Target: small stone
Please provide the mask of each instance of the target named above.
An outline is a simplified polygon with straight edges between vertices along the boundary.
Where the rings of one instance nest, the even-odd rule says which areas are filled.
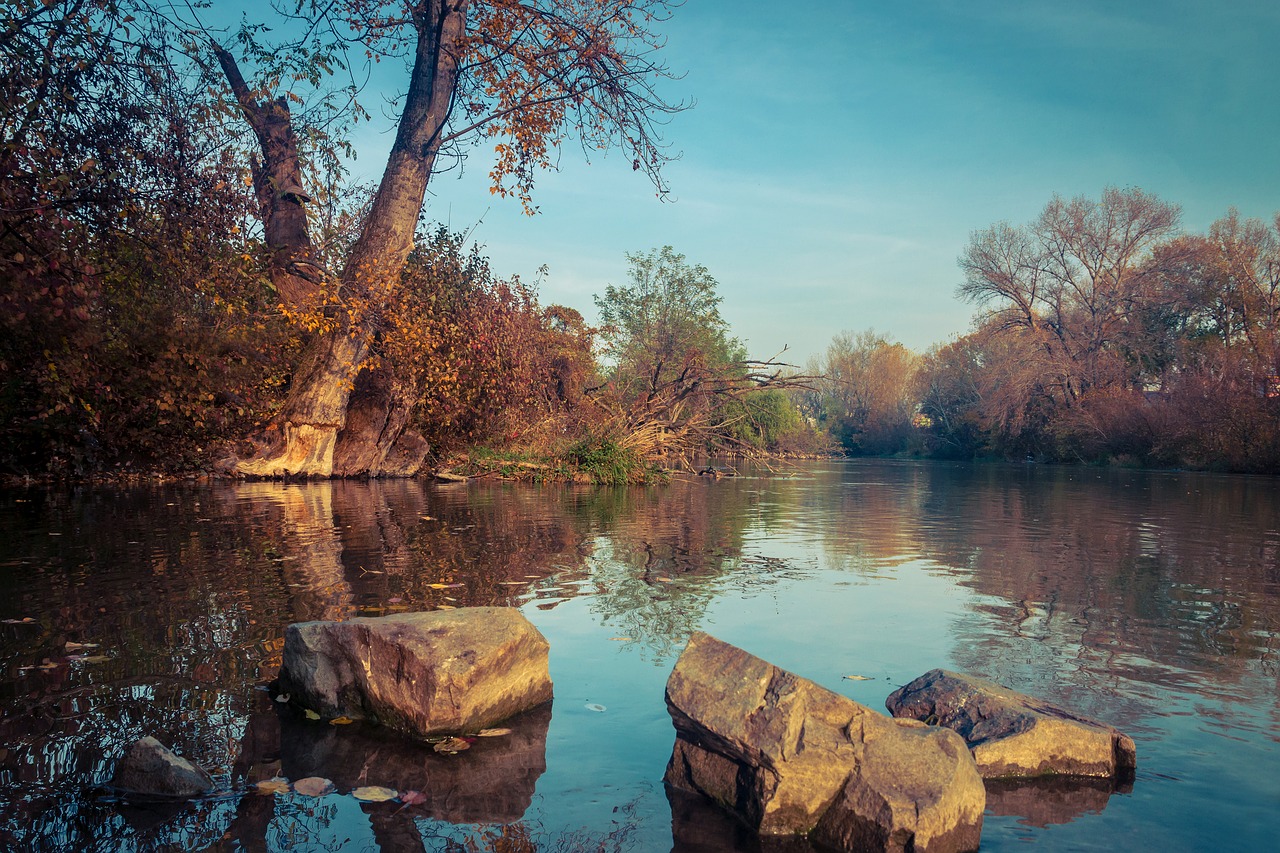
[[[134,743],[119,762],[112,780],[112,785],[119,789],[148,796],[182,798],[195,796],[211,792],[214,787],[212,779],[204,770],[169,750],[154,737],[146,736]]]

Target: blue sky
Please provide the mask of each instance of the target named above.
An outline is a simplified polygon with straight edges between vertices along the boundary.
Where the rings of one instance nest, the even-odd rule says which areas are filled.
[[[718,278],[725,317],[755,356],[770,356],[789,345],[788,360],[801,362],[842,330],[873,327],[919,351],[967,331],[973,310],[954,296],[960,277],[955,261],[973,231],[1004,219],[1019,225],[1035,217],[1053,194],[1097,196],[1107,185],[1136,186],[1182,205],[1186,230],[1201,231],[1233,205],[1245,216],[1272,217],[1280,207],[1280,49],[1280,3],[1231,0],[1212,2],[1013,2],[950,2],[689,0],[665,26],[667,64],[686,75],[665,89],[671,99],[692,98],[697,105],[671,120],[665,135],[682,157],[665,172],[675,200],[664,202],[622,156],[602,156],[585,163],[577,147],[566,147],[559,171],[542,175],[534,195],[541,214],[528,218],[514,201],[489,196],[487,151],[476,150],[462,173],[439,174],[430,187],[427,217],[473,233],[500,273],[531,278],[546,263],[541,300],[566,304],[594,317],[592,295],[626,280],[625,253],[671,245]],[[359,136],[357,172],[379,173],[390,137],[368,129]]]

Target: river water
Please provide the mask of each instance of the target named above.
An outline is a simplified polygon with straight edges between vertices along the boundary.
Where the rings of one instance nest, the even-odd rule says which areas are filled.
[[[1138,771],[1132,784],[990,788],[982,850],[1272,849],[1280,832],[1280,483],[1275,479],[1069,468],[872,461],[815,463],[715,480],[688,478],[650,489],[405,482],[304,484],[199,483],[132,489],[0,491],[0,828],[0,848],[20,850],[302,850],[717,851],[762,849],[751,836],[696,800],[667,794],[660,780],[675,737],[663,701],[664,682],[690,631],[703,630],[880,711],[889,692],[935,666],[970,672],[1114,724],[1138,742]],[[555,702],[513,724],[511,736],[479,740],[468,752],[443,756],[359,724],[337,727],[281,714],[265,688],[279,667],[283,628],[290,622],[492,603],[519,607],[550,641]],[[220,793],[197,802],[163,807],[122,801],[105,785],[124,746],[147,732],[213,772]],[[325,797],[255,793],[252,783],[277,776],[331,778],[338,790]],[[360,802],[349,793],[360,784],[420,793],[414,804]]]

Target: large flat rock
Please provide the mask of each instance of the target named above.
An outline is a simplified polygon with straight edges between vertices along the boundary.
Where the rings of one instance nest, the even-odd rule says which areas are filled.
[[[982,679],[935,668],[891,694],[885,702],[892,715],[929,722],[953,730],[965,739],[984,778],[1031,777],[1054,774],[1071,776],[1112,777],[1131,775],[1136,765],[1135,741],[1112,727]]]
[[[913,850],[919,853],[977,849],[985,800],[983,785],[963,740],[948,730],[894,720],[703,633],[695,633],[668,679],[666,698],[677,736],[665,778],[670,786],[704,795],[763,835],[807,835],[820,844],[842,850]]]
[[[476,731],[552,699],[547,640],[519,611],[511,608],[479,607],[371,618],[357,618],[342,622],[312,621],[287,626],[279,687],[294,703],[330,719],[341,716],[372,721],[417,736]]]

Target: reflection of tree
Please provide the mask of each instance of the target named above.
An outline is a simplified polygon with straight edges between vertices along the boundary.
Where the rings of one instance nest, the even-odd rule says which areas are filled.
[[[578,508],[594,519],[593,530],[601,535],[601,547],[587,577],[594,593],[590,607],[612,629],[640,643],[659,661],[666,660],[701,622],[704,612],[717,593],[717,579],[740,568],[745,529],[752,519],[751,507],[757,496],[748,481],[734,479],[713,481],[682,479],[660,489],[611,489],[598,492],[598,504]]]
[[[1280,543],[1260,531],[1280,529],[1280,510],[1273,483],[1263,479],[1035,466],[868,463],[851,466],[839,499],[843,526],[827,531],[825,546],[838,562],[841,554],[883,566],[924,559],[954,574],[961,583],[990,598],[980,603],[987,620],[962,620],[955,653],[958,667],[1060,702],[1088,714],[1113,718],[1125,700],[1113,687],[1122,680],[1161,684],[1174,677],[1194,680],[1197,691],[1229,693],[1247,688],[1280,624],[1280,605],[1275,594],[1280,576]]]

